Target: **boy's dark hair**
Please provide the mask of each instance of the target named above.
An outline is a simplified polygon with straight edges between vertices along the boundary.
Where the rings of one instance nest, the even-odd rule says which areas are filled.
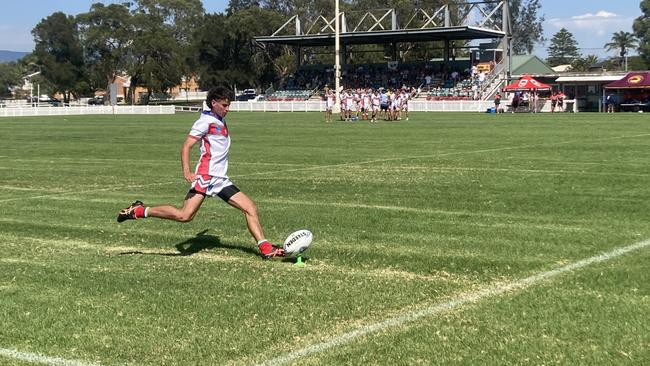
[[[211,88],[208,92],[206,99],[206,102],[209,107],[212,105],[212,100],[225,100],[232,101],[234,98],[234,94],[231,90],[226,87],[222,86]]]

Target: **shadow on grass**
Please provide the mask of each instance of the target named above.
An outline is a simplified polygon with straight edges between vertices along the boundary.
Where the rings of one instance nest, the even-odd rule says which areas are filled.
[[[257,255],[258,253],[255,247],[249,246],[242,246],[222,243],[218,236],[210,235],[206,234],[209,230],[207,229],[196,234],[196,236],[175,245],[178,252],[174,253],[162,252],[153,252],[131,251],[119,253],[122,255],[149,255],[172,256],[190,256],[194,254],[205,250],[209,250],[217,248],[232,249],[239,250],[246,253]]]

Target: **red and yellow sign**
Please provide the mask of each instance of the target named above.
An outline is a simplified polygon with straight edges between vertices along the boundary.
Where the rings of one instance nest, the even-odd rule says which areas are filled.
[[[634,75],[632,76],[631,76],[627,79],[628,83],[633,84],[637,84],[641,83],[644,79],[643,75]]]

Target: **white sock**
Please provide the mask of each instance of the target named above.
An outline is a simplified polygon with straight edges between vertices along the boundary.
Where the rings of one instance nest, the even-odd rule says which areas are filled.
[[[266,239],[262,239],[258,241],[257,244],[258,246],[265,242],[267,242],[267,241]]]

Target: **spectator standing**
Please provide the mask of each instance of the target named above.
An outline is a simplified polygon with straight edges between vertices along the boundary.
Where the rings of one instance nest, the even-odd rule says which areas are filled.
[[[521,100],[520,93],[521,92],[515,92],[514,96],[513,97],[511,105],[511,109],[512,113],[515,113],[518,108],[519,105]]]
[[[495,112],[498,113],[499,113],[499,110],[501,99],[502,98],[500,93],[497,92],[497,95],[496,93],[494,101],[495,107]]]
[[[614,111],[614,103],[615,105],[614,96],[610,93],[608,94],[607,94],[605,103],[606,113],[613,113]]]
[[[558,92],[556,95],[557,102],[557,107],[560,112],[563,112],[564,110],[563,104],[564,102],[565,95],[562,91],[558,91]]]
[[[550,98],[551,102],[551,113],[554,113],[557,103],[557,93],[554,91],[553,91]]]

